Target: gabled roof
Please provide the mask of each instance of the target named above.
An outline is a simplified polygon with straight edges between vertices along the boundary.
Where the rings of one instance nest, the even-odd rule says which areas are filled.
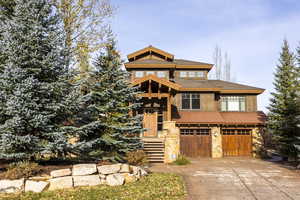
[[[177,84],[167,80],[163,78],[158,78],[157,76],[153,75],[148,75],[142,78],[136,79],[132,84],[133,86],[138,85],[144,82],[151,80],[166,86],[173,89],[178,90],[179,90],[180,86],[180,85]]]
[[[152,46],[153,45],[151,45],[147,47],[132,53],[128,55],[127,56],[128,59],[130,59],[142,54],[148,52],[148,51],[152,51],[157,53],[168,58],[172,60],[174,59],[174,55],[171,54],[167,52]]]
[[[259,94],[265,91],[263,90],[265,89],[250,86],[231,82],[219,80],[197,80],[179,79],[175,79],[175,82],[181,85],[181,91],[203,91],[206,89],[212,91],[218,91],[221,93],[246,93]]]
[[[153,59],[143,59],[141,60],[137,60],[125,63],[125,67],[128,68],[176,68],[193,69],[197,68],[198,69],[206,69],[210,70],[213,66],[213,64],[206,63],[202,62],[193,61],[180,59],[175,59],[172,61],[161,60]]]
[[[126,68],[168,68],[189,69],[203,69],[210,70],[213,66],[213,64],[182,59],[174,59],[174,55],[157,48],[150,45],[150,46],[147,47],[130,54],[127,56],[129,61],[130,62],[128,62],[124,64]],[[156,55],[153,54],[155,53]]]
[[[178,123],[184,124],[185,123],[212,124],[224,124],[229,125],[233,124],[248,125],[261,125],[265,124],[266,120],[266,115],[262,112],[215,112],[187,111],[179,111],[179,116],[176,116],[178,117],[171,119],[177,122]]]

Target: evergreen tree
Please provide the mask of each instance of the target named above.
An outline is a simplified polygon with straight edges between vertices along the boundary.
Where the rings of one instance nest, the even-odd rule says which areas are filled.
[[[13,11],[15,4],[14,0],[0,0],[0,27],[2,27],[6,21],[8,19],[12,16],[13,12]],[[2,62],[3,65],[4,63],[5,59],[6,60],[5,56],[5,52],[2,52],[0,47],[0,66]],[[3,34],[0,28],[0,46],[2,46],[2,34]],[[0,71],[1,73],[1,69],[0,67]]]
[[[297,75],[298,79],[297,77],[297,106],[298,107],[300,108],[300,42],[299,45],[297,49],[297,66],[296,68],[297,72],[296,70]],[[298,161],[300,161],[300,134],[297,138],[297,141],[295,142],[295,146],[297,150],[298,156]],[[298,122],[298,126],[300,129],[300,113],[299,111],[297,118],[299,120]]]
[[[0,75],[0,159],[25,159],[34,158],[35,155],[46,153],[52,153],[63,155],[70,149],[67,132],[74,130],[63,125],[67,120],[71,112],[74,100],[71,86],[67,79],[69,75],[68,69],[69,55],[65,47],[65,36],[61,20],[56,13],[55,7],[50,4],[48,0],[15,0],[14,14],[0,27],[0,32],[2,32],[2,39],[0,48],[0,52],[5,52],[6,56],[5,62],[0,65],[3,71]]]
[[[78,141],[74,146],[77,154],[83,157],[95,158],[113,161],[123,161],[126,152],[133,151],[141,147],[141,143],[138,135],[143,131],[142,127],[141,116],[137,115],[133,116],[131,111],[136,111],[140,106],[137,97],[138,92],[137,88],[130,86],[128,73],[122,70],[120,57],[115,48],[115,42],[111,41],[105,48],[105,52],[101,52],[94,64],[94,69],[90,71],[86,78],[81,80],[81,89],[84,94],[80,102],[81,109],[79,119],[77,123],[79,127],[78,136]]]
[[[297,82],[299,78],[295,64],[295,58],[293,53],[289,49],[288,42],[284,40],[282,51],[280,55],[279,64],[276,69],[274,85],[275,87],[275,92],[270,94],[272,94],[271,103],[269,107],[270,112],[269,115],[269,120],[268,124],[275,138],[278,145],[278,149],[284,157],[293,158],[297,158],[297,150],[295,147],[295,143],[299,140],[296,138],[300,136],[300,131],[298,126],[299,120],[297,117],[299,114],[299,108],[297,105]]]

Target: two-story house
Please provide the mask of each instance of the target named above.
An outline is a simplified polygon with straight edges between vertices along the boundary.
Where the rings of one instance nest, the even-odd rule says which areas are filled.
[[[130,72],[132,85],[139,86],[144,93],[141,94],[143,106],[139,113],[144,115],[144,128],[147,129],[142,136],[147,142],[147,138],[154,140],[160,136],[163,130],[163,122],[168,121],[173,121],[180,130],[180,153],[190,157],[197,157],[248,156],[253,155],[254,141],[257,136],[263,127],[265,122],[265,114],[257,111],[257,95],[263,93],[264,89],[220,80],[208,80],[208,72],[213,68],[213,64],[204,63],[181,59],[175,59],[174,55],[154,47],[150,46],[128,55],[128,61],[125,65],[126,69]],[[155,143],[150,148],[154,152],[148,151],[152,156],[153,161],[159,161],[159,151],[155,152]]]

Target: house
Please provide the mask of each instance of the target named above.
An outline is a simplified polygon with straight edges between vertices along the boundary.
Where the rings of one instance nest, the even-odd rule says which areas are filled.
[[[127,71],[130,72],[130,78],[133,86],[139,86],[144,93],[140,94],[143,107],[137,112],[144,115],[144,128],[147,129],[142,136],[145,144],[145,149],[149,156],[150,161],[157,162],[169,162],[175,159],[179,153],[183,154],[189,157],[211,157],[216,158],[226,156],[248,156],[255,155],[256,147],[260,140],[260,135],[265,123],[265,117],[264,113],[257,111],[257,95],[263,93],[265,89],[219,80],[208,80],[208,72],[213,68],[213,64],[180,59],[175,59],[174,55],[152,46],[149,46],[128,55],[128,61],[125,65]]]

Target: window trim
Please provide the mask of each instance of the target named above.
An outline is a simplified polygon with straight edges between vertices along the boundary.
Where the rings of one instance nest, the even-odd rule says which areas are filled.
[[[200,93],[184,92],[185,93],[181,93],[181,109],[184,110],[200,110],[201,108],[201,97]],[[184,98],[184,95],[187,94],[189,95],[189,108],[183,108],[183,100],[188,98]],[[193,101],[194,99],[198,99],[199,101],[199,108],[193,108]],[[193,95],[198,95],[198,98],[193,98]]]

